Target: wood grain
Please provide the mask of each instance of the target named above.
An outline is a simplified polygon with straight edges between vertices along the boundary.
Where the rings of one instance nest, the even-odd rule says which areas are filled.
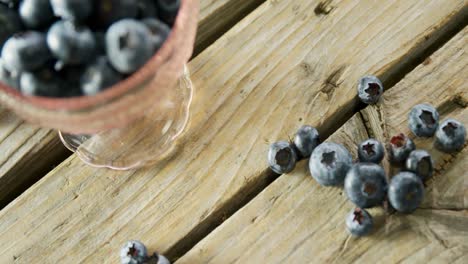
[[[36,261],[43,263],[57,262],[112,263],[118,262],[118,250],[125,240],[135,238],[144,241],[150,251],[157,250],[175,258],[213,229],[226,213],[242,205],[258,189],[266,185],[271,173],[266,169],[265,158],[269,142],[292,135],[297,127],[305,122],[317,126],[324,136],[329,134],[343,118],[351,116],[356,104],[356,80],[363,74],[374,73],[391,79],[404,64],[418,57],[460,23],[466,12],[466,2],[418,1],[336,1],[328,14],[316,14],[312,11],[322,2],[307,0],[267,1],[190,63],[196,92],[191,123],[184,148],[172,159],[154,167],[131,172],[117,172],[87,167],[73,155],[7,207],[0,214],[0,242],[5,245],[0,251],[0,262],[16,261],[21,264]]]
[[[437,164],[437,173],[428,184],[427,191],[422,207],[413,214],[407,215],[398,214],[388,215],[380,208],[371,209],[377,228],[369,237],[358,239],[350,237],[345,230],[344,219],[353,206],[347,199],[341,188],[327,188],[319,186],[312,178],[307,168],[307,162],[302,162],[292,174],[282,176],[179,260],[176,264],[189,263],[349,263],[354,262],[377,263],[426,263],[464,263],[468,257],[468,208],[466,203],[467,161],[467,148],[455,155],[443,154],[432,148],[432,138],[423,140],[416,138],[417,147],[427,149],[432,153]],[[468,58],[466,51],[468,40],[468,28],[461,32],[431,57],[425,63],[418,67],[394,87],[385,93],[379,105],[367,107],[362,113],[366,118],[366,128],[358,116],[354,117],[328,140],[344,144],[355,154],[357,143],[369,135],[388,142],[388,136],[400,132],[409,133],[407,126],[407,113],[417,103],[428,102],[438,107],[443,119],[450,116],[468,125],[468,110],[466,106],[468,91],[466,76],[468,69]]]

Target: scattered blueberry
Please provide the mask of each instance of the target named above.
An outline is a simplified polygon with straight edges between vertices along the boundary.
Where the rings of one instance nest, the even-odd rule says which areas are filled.
[[[54,57],[58,59],[66,65],[69,64],[73,65],[86,63],[92,60],[96,51],[96,46],[95,39],[91,31],[87,28],[83,26],[79,26],[69,21],[57,21],[50,29],[47,35],[47,43]]]
[[[93,0],[50,0],[53,11],[55,15],[62,18],[62,19],[71,20],[76,22],[83,21],[88,18],[91,14],[93,9]]]
[[[383,201],[386,195],[387,187],[387,183],[384,169],[381,166],[374,163],[357,163],[349,170],[346,176],[344,188],[349,200],[353,202],[357,206],[363,208],[367,208],[382,204]]]
[[[142,264],[146,262],[148,255],[147,249],[144,244],[139,241],[133,240],[132,241],[128,241],[122,248],[120,252],[121,262],[123,264]]]
[[[406,169],[418,175],[423,181],[428,179],[432,176],[434,168],[433,161],[431,156],[427,151],[423,150],[415,150],[410,153],[410,154],[407,160],[406,161]]]
[[[3,45],[7,40],[9,37],[18,32],[22,30],[22,24],[20,18],[15,10],[9,8],[5,6],[0,4],[0,50],[2,49]]]
[[[348,232],[352,235],[357,237],[364,236],[368,235],[371,231],[373,227],[373,220],[371,215],[365,210],[360,208],[356,208],[351,211],[346,218],[346,225]]]
[[[271,168],[275,173],[282,174],[291,172],[295,168],[297,160],[297,155],[292,145],[285,141],[279,141],[270,145],[268,156],[268,162]]]
[[[147,18],[142,20],[143,23],[147,26],[151,33],[151,37],[153,45],[153,50],[156,51],[161,48],[162,45],[169,35],[170,31],[170,29],[166,24],[159,20],[154,18]]]
[[[423,199],[424,193],[424,187],[421,178],[415,174],[411,172],[401,172],[394,176],[391,181],[389,186],[388,195],[389,200],[391,204],[397,211],[405,213],[410,213],[417,209],[421,203]]]
[[[154,0],[137,0],[138,12],[138,17],[141,18],[154,18],[158,17],[158,12],[156,4]]]
[[[25,72],[21,74],[20,78],[20,82],[21,92],[26,95],[31,96],[57,97],[62,97],[65,91],[61,90],[66,88],[60,86],[64,85],[63,84],[56,74],[51,70],[46,68],[35,73],[29,72]]]
[[[159,13],[160,18],[168,24],[173,25],[177,16],[179,8],[180,8],[180,0],[157,0],[158,7]]]
[[[169,260],[164,256],[156,253],[153,254],[153,255],[148,258],[147,263],[148,264],[171,264]]]
[[[309,168],[313,178],[320,184],[324,186],[341,185],[343,184],[345,177],[352,164],[352,156],[344,146],[334,143],[325,142],[316,147],[312,153],[309,163]]]
[[[50,0],[22,0],[19,9],[19,13],[22,20],[25,25],[29,28],[34,29],[38,29],[43,28],[51,24],[55,19],[50,3]]]
[[[441,124],[436,132],[435,147],[440,150],[447,153],[451,153],[459,151],[463,148],[466,140],[466,130],[464,125],[460,122],[454,119],[448,119],[441,123]]]
[[[400,134],[392,137],[390,141],[388,149],[389,159],[392,164],[397,165],[403,165],[406,160],[411,152],[411,151],[415,150],[415,145],[413,141],[405,135],[403,133],[400,133]]]
[[[50,51],[47,46],[45,35],[39,32],[31,31],[16,34],[7,40],[2,50],[2,59],[6,68],[13,72],[34,71],[42,67],[45,63],[51,59]]]
[[[418,104],[412,108],[409,114],[409,127],[414,134],[419,137],[430,137],[434,135],[438,126],[439,119],[439,115],[436,109],[432,106],[428,104]]]
[[[384,152],[384,147],[381,142],[371,138],[366,140],[359,144],[358,149],[358,153],[359,161],[364,162],[380,163],[383,159],[385,151]]]
[[[94,13],[91,19],[96,25],[99,28],[104,29],[110,26],[114,23],[122,19],[131,18],[136,18],[138,14],[138,2],[135,0],[101,0],[99,1],[94,1]]]
[[[121,80],[121,75],[116,71],[112,68],[105,56],[100,56],[102,57],[97,58],[95,62],[89,66],[87,68],[82,76],[81,81],[81,89],[85,95],[91,96],[96,94],[102,91],[107,88],[109,88]]]
[[[11,71],[4,67],[2,60],[0,58],[0,82],[4,83],[3,84],[15,89],[18,89],[19,91],[19,80],[20,74],[18,73],[12,73]]]
[[[358,85],[358,95],[361,101],[366,104],[373,104],[377,103],[384,91],[383,89],[383,85],[379,79],[377,77],[369,75],[370,76],[365,76],[360,79]]]
[[[118,71],[123,74],[130,74],[137,70],[147,62],[151,58],[154,53],[153,44],[151,37],[152,35],[147,26],[139,21],[131,19],[124,19],[117,22],[110,27],[106,34],[106,40],[107,54],[112,65]]]
[[[303,125],[305,126],[300,127],[297,132],[294,138],[294,144],[303,158],[311,157],[310,156],[315,148],[319,145],[319,134],[317,130],[313,127],[307,125]]]

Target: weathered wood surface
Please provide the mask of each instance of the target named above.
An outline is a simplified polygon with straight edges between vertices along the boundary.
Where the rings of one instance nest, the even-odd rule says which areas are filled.
[[[194,84],[197,88],[190,131],[183,149],[172,159],[155,167],[129,172],[118,172],[88,167],[72,156],[16,200],[0,213],[0,242],[3,246],[0,253],[0,263],[15,260],[19,263],[39,262],[83,262],[114,263],[118,261],[117,251],[125,240],[136,238],[145,242],[149,249],[167,253],[174,259],[209,232],[218,223],[266,185],[272,176],[266,168],[265,158],[268,142],[291,135],[300,124],[306,122],[318,127],[325,136],[345,118],[351,116],[356,104],[355,95],[356,79],[366,73],[376,73],[386,81],[396,77],[407,64],[419,57],[433,43],[438,41],[463,20],[465,1],[362,1],[337,1],[324,8],[330,13],[313,12],[321,1],[290,0],[286,1],[268,1],[260,7],[190,63]],[[325,121],[332,119],[338,123]]]
[[[0,208],[2,208],[48,172],[71,154],[61,143],[56,132],[25,123],[16,117],[10,112],[4,108],[0,108],[0,149],[3,150],[0,154]],[[244,1],[228,0],[200,0],[199,32],[195,47],[197,51],[203,50],[209,42],[224,32],[228,27],[252,8],[258,1],[242,0]]]
[[[468,181],[467,162],[467,147],[455,156],[443,154],[432,148],[433,138],[422,140],[418,138],[414,140],[418,148],[428,149],[432,154],[439,170],[429,183],[422,208],[409,215],[396,214],[388,215],[380,208],[371,209],[371,213],[375,216],[376,230],[368,237],[359,239],[351,238],[345,230],[344,217],[354,207],[340,188],[328,188],[319,186],[310,175],[305,162],[301,162],[295,172],[280,177],[247,205],[220,226],[176,263],[349,263],[353,262],[376,263],[465,263],[468,258],[468,212],[466,185]],[[359,113],[328,140],[342,143],[355,154],[357,143],[369,135],[387,142],[392,134],[399,132],[410,133],[407,124],[407,114],[416,103],[428,102],[437,107],[443,119],[450,116],[468,125],[468,84],[465,79],[468,68],[468,57],[465,50],[468,45],[468,27],[390,90],[386,92],[378,105],[368,107],[363,111],[366,127],[362,123]]]

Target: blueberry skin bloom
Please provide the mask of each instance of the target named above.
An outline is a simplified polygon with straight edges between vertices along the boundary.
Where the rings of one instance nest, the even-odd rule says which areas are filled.
[[[33,29],[37,29],[45,27],[52,23],[55,18],[49,0],[22,0],[19,9],[19,13],[22,20],[25,25],[29,28]]]
[[[141,21],[147,26],[151,33],[151,37],[153,44],[154,52],[155,52],[160,49],[170,33],[170,29],[166,24],[159,20],[154,18],[146,18]]]
[[[358,87],[358,95],[361,101],[366,104],[376,104],[384,92],[383,85],[379,79],[375,76],[368,75],[363,77],[359,80]]]
[[[419,104],[414,106],[410,112],[408,121],[410,130],[418,137],[429,137],[433,136],[437,129],[439,121],[439,115],[436,109],[432,105],[426,104]]]
[[[436,133],[436,137],[434,145],[439,150],[447,153],[451,153],[460,151],[463,147],[465,143],[466,139],[466,130],[464,125],[460,122],[454,119],[447,119],[441,124]]]
[[[123,74],[130,74],[134,72],[144,65],[152,56],[154,53],[154,44],[151,38],[152,34],[146,25],[139,21],[131,19],[123,19],[113,24],[106,33],[106,40],[107,54],[112,65],[116,70]]]
[[[121,262],[123,264],[142,264],[146,262],[148,253],[146,248],[144,244],[139,241],[133,240],[127,242],[126,243],[122,248],[120,252]]]
[[[297,160],[297,154],[293,148],[288,142],[284,141],[280,141],[272,144],[270,146],[268,154],[268,162],[270,167],[274,172],[279,174],[288,173],[292,171],[295,167]]]
[[[19,89],[20,85],[19,84],[19,76],[21,76],[17,73],[13,73],[6,68],[3,63],[1,59],[0,60],[0,82],[4,83],[3,84],[15,89]]]
[[[309,168],[312,176],[320,185],[327,186],[336,186],[343,185],[346,175],[352,164],[352,156],[344,146],[335,143],[325,142],[315,148],[311,156],[309,163]]]
[[[29,31],[16,34],[7,40],[2,50],[2,59],[5,67],[12,72],[17,73],[25,71],[34,71],[41,68],[47,61],[51,59],[51,55],[47,45],[45,35],[39,32],[33,31]]]
[[[381,166],[374,163],[357,163],[349,170],[346,176],[344,188],[349,200],[353,202],[357,206],[361,208],[368,208],[382,204],[383,201],[386,195],[387,187],[385,172]]]
[[[412,151],[415,150],[415,145],[413,141],[412,140],[402,133],[399,133],[401,134],[392,137],[389,144],[388,148],[389,158],[390,162],[395,165],[404,165],[404,163]]]
[[[302,157],[306,158],[310,157],[310,156],[315,148],[319,145],[319,135],[318,131],[314,127],[306,125],[300,127],[297,132],[294,138],[294,143],[295,145]]]
[[[105,56],[101,56],[92,64],[88,66],[81,78],[81,89],[85,95],[91,96],[96,94],[113,85],[118,82],[122,79],[120,74],[111,67],[106,57]]]
[[[388,195],[389,200],[391,205],[398,211],[404,213],[410,213],[416,210],[422,202],[424,194],[424,187],[421,178],[415,174],[411,172],[401,172],[394,176],[391,181],[389,186]]]
[[[54,72],[48,69],[44,69],[40,71],[32,73],[30,72],[25,72],[21,74],[20,80],[21,92],[26,95],[29,96],[60,97],[64,96],[63,86],[61,81],[54,73]]]
[[[86,19],[91,15],[93,8],[93,0],[50,0],[53,11],[55,15],[62,18],[62,19],[76,21],[74,22],[82,21]]]
[[[69,21],[57,21],[50,29],[47,35],[47,43],[53,55],[63,63],[71,65],[84,64],[90,61],[95,54],[96,50],[96,45],[94,35],[88,28],[76,25]]]
[[[360,208],[355,208],[357,209],[354,209],[347,215],[346,220],[346,226],[349,233],[353,236],[358,237],[367,235],[372,231],[373,225],[373,219],[371,215],[365,210]]]
[[[0,50],[2,49],[3,45],[7,40],[9,38],[14,34],[22,30],[22,24],[20,18],[17,13],[12,9],[0,4]]]
[[[420,177],[424,181],[428,179],[433,175],[434,165],[433,160],[431,156],[427,151],[423,150],[415,150],[410,153],[410,154],[406,162],[406,169],[409,171],[413,172]]]
[[[358,149],[358,153],[359,161],[362,162],[370,162],[378,164],[379,163],[383,160],[385,152],[382,143],[376,140],[371,138],[364,141],[359,144]]]

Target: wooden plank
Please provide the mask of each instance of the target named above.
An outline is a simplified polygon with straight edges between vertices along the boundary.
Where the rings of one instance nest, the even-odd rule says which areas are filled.
[[[48,172],[71,154],[61,143],[56,132],[46,129],[42,129],[34,125],[25,123],[4,108],[0,108],[0,149],[4,150],[0,155],[0,208],[2,208]],[[195,47],[199,51],[203,50],[209,42],[214,40],[224,32],[233,23],[248,12],[258,1],[242,0],[244,1],[224,0],[201,0],[200,7],[199,32]]]
[[[291,0],[266,2],[189,64],[193,74],[192,80],[197,88],[190,131],[183,149],[172,159],[152,168],[128,172],[117,172],[84,166],[74,155],[22,195],[0,213],[0,242],[6,245],[0,251],[0,262],[15,259],[19,262],[42,261],[62,261],[110,263],[117,262],[118,254],[113,254],[127,239],[136,238],[146,242],[150,250],[157,250],[175,258],[204,236],[227,215],[233,212],[268,182],[271,175],[264,164],[268,142],[281,138],[285,138],[304,122],[318,126],[323,135],[327,135],[341,119],[325,122],[331,118],[350,116],[355,105],[355,83],[358,77],[366,73],[377,73],[388,79],[392,78],[405,63],[412,61],[459,24],[466,13],[466,2],[413,1],[333,1],[333,10],[327,15],[310,12],[320,5],[320,1]]]
[[[326,188],[318,185],[311,177],[305,162],[301,162],[294,173],[282,176],[179,260],[177,264],[188,263],[347,263],[353,262],[386,263],[424,263],[430,261],[437,263],[463,263],[468,257],[468,206],[466,202],[467,162],[467,147],[458,155],[445,155],[432,149],[432,139],[414,139],[418,147],[429,149],[438,165],[438,172],[428,184],[427,194],[423,204],[424,209],[418,209],[414,214],[404,215],[400,214],[386,215],[381,208],[372,209],[377,229],[368,237],[360,239],[351,238],[345,230],[344,217],[353,207],[340,188]],[[467,107],[468,87],[466,80],[468,61],[466,50],[468,41],[467,27],[423,64],[417,68],[383,96],[383,100],[376,106],[367,107],[362,113],[366,118],[366,128],[356,115],[328,140],[345,144],[356,155],[356,144],[369,135],[388,142],[388,135],[401,131],[408,134],[407,114],[414,104],[426,101],[438,107],[443,119],[450,115],[468,125],[468,111]]]

